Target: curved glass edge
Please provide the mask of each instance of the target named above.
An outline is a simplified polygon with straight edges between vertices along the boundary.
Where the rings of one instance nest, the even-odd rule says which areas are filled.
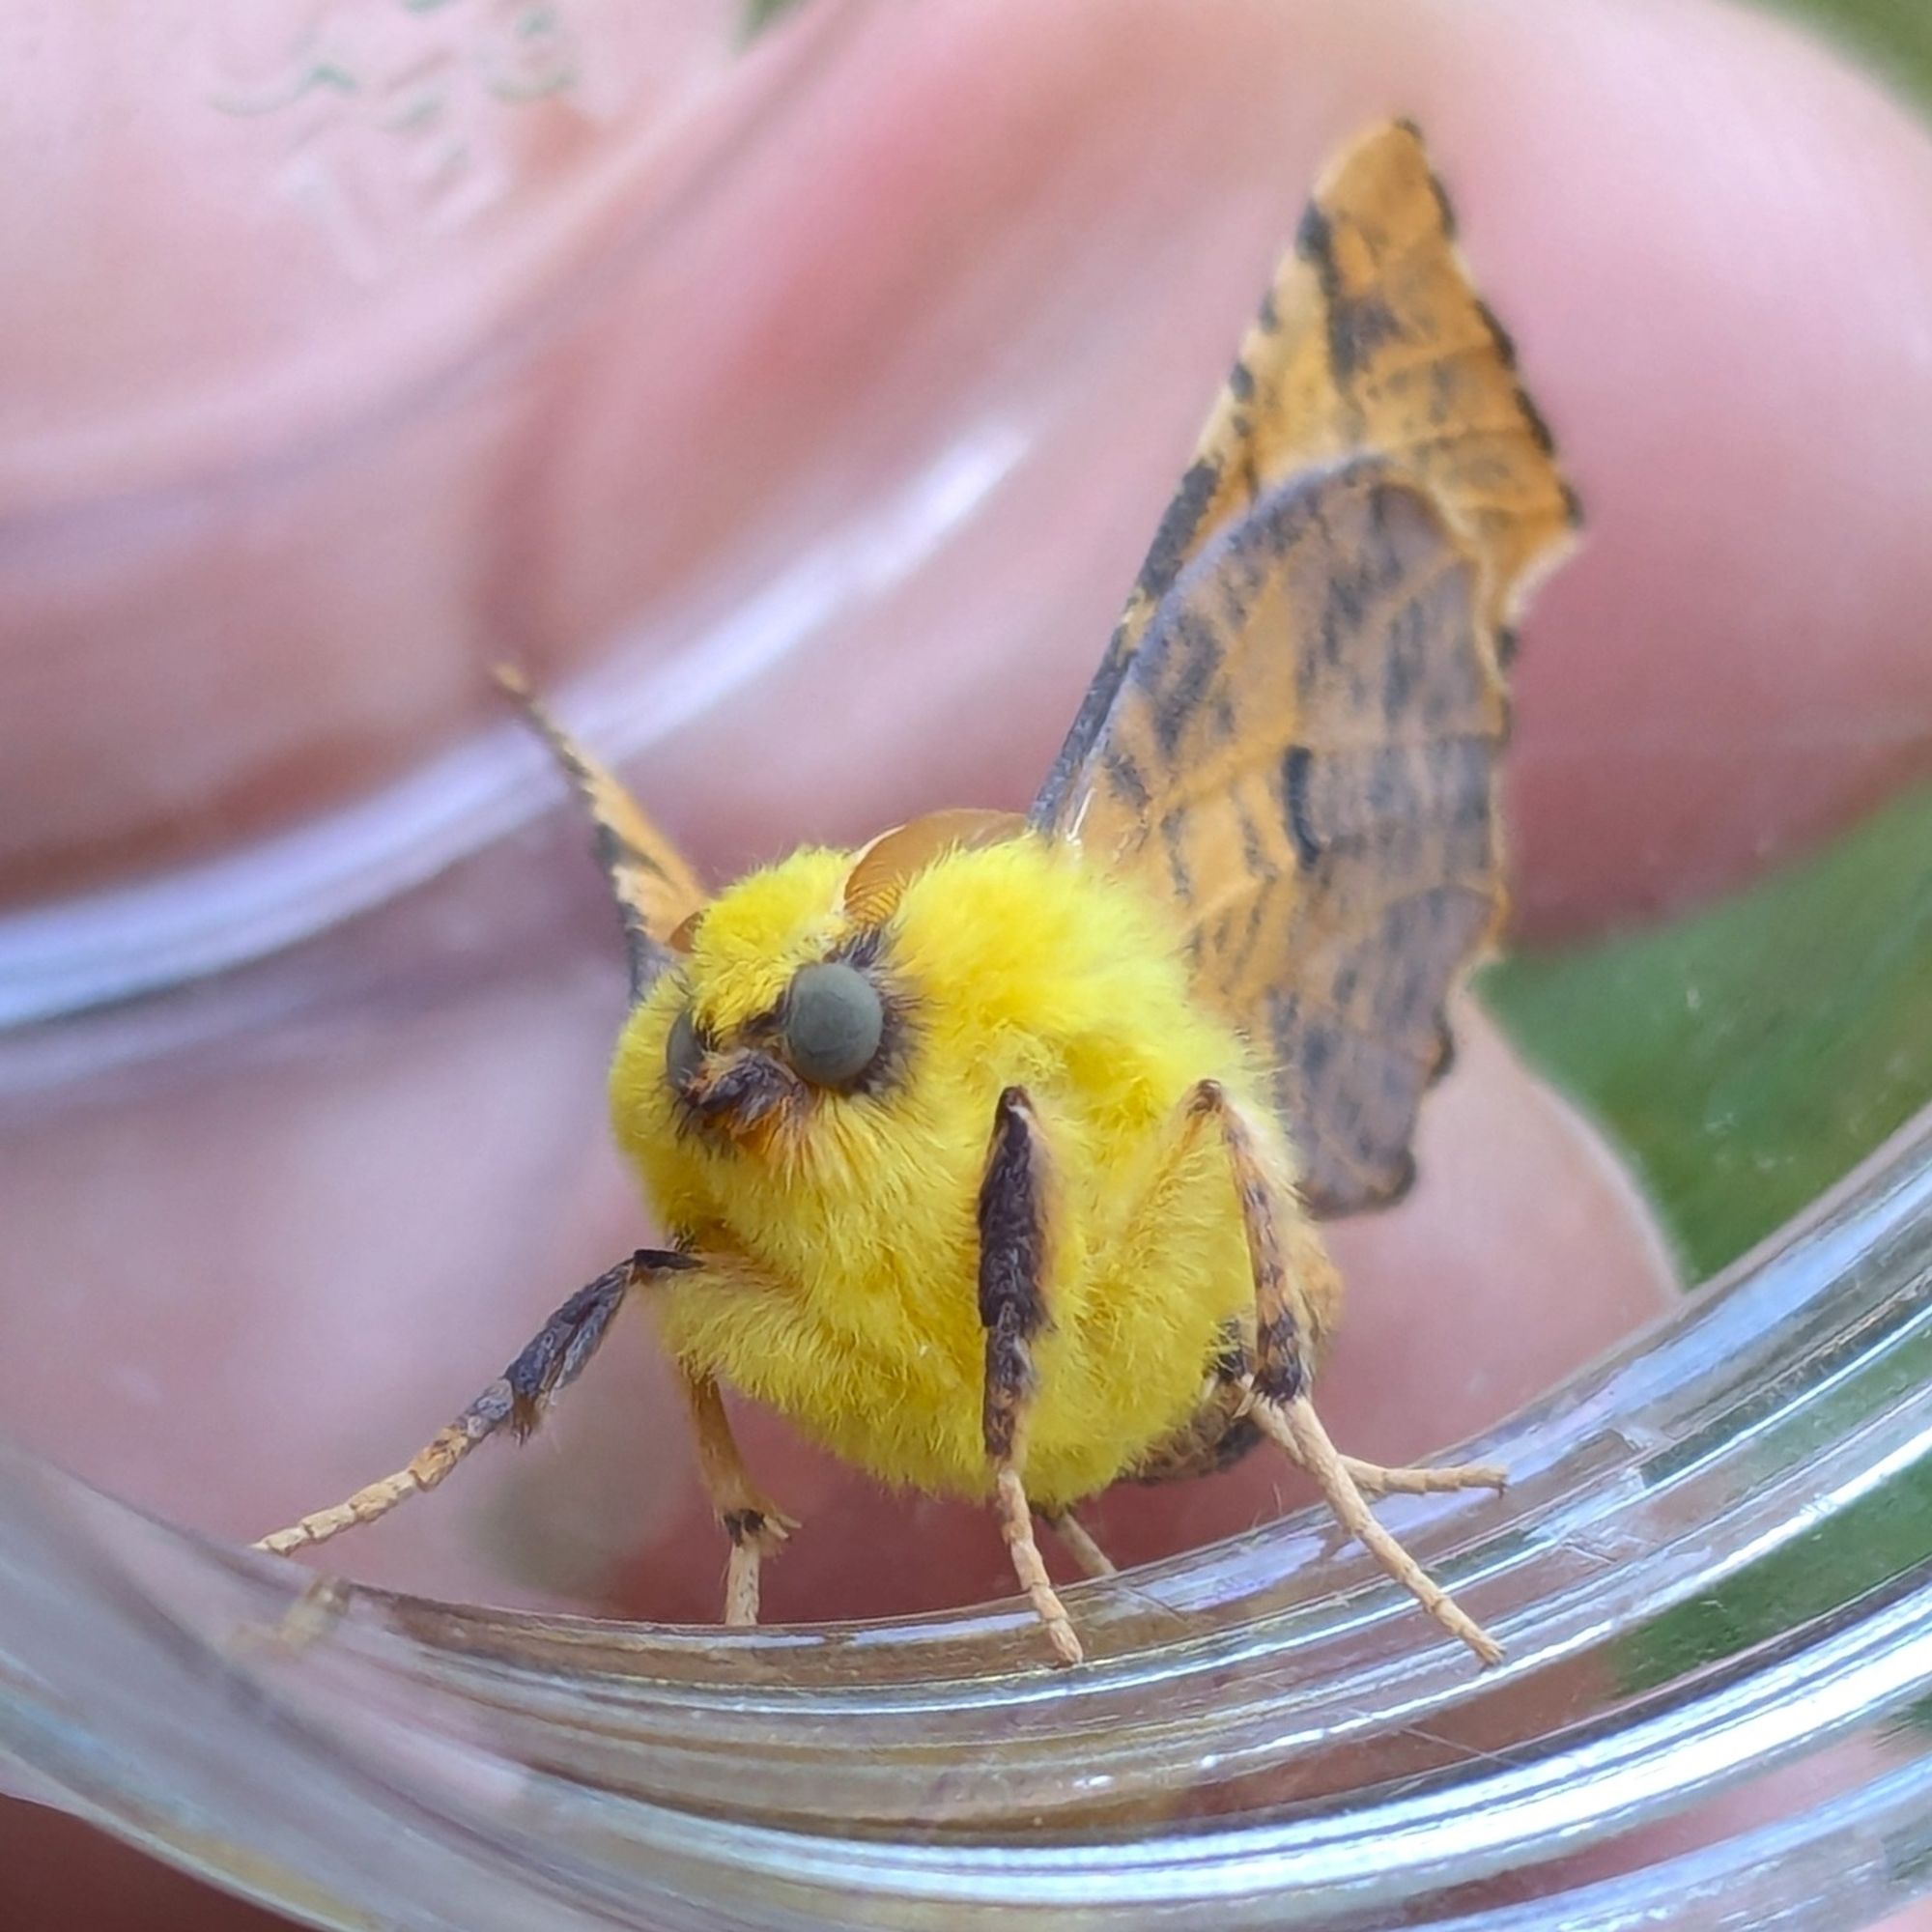
[[[1104,1926],[1212,1908],[1217,1925],[1357,1925],[1364,1911],[1438,1927],[1543,1922],[1556,1898],[1574,1925],[1728,1924],[1743,1894],[1776,1903],[1779,1924],[1845,1928],[1895,1909],[1932,1875],[1932,1118],[1898,1138],[1821,1209],[1695,1301],[1482,1443],[1518,1477],[1502,1506],[1440,1497],[1387,1505],[1405,1537],[1509,1643],[1504,1667],[1479,1675],[1310,1515],[1083,1590],[1094,1662],[1074,1675],[1042,1670],[1026,1620],[1007,1605],[901,1624],[722,1633],[494,1613],[303,1580],[285,1566],[155,1523],[14,1449],[0,1450],[0,1750],[69,1806],[219,1881],[319,1923],[633,1926],[987,1925],[1052,1904]]]

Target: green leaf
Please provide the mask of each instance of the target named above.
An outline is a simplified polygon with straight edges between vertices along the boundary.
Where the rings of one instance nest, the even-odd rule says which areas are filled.
[[[1707,1276],[1796,1214],[1932,1098],[1932,789],[1898,800],[1821,854],[1788,867],[1745,893],[1671,925],[1577,952],[1509,957],[1484,975],[1481,993],[1526,1056],[1598,1120],[1633,1164],[1693,1280]]]
[[[1854,53],[1861,55],[1915,94],[1920,106],[1932,103],[1932,11],[1923,0],[1783,0],[1776,10],[1816,23]]]
[[[777,19],[798,4],[800,0],[744,0],[740,28],[740,43],[748,43]]]

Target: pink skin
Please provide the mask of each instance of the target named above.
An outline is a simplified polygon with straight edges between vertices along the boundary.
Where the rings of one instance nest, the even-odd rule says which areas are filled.
[[[1524,929],[1571,935],[1705,897],[1827,833],[1932,762],[1922,667],[1932,524],[1932,149],[1901,110],[1794,34],[1690,0],[1569,5],[1557,35],[1532,4],[1229,5],[1206,36],[1188,0],[882,9],[787,120],[737,104],[786,46],[735,74],[656,165],[652,193],[731,118],[781,127],[684,226],[673,256],[627,247],[611,206],[568,202],[584,131],[553,102],[519,123],[520,163],[555,197],[559,258],[443,237],[437,270],[502,340],[551,277],[580,293],[474,395],[394,406],[381,381],[436,331],[408,276],[365,287],[298,225],[259,231],[229,177],[272,132],[172,122],[111,10],[73,14],[3,125],[41,144],[0,179],[9,258],[81,263],[1,290],[11,351],[0,497],[28,540],[0,535],[0,890],[24,898],[206,854],[364,791],[476,727],[485,651],[521,653],[552,683],[639,611],[655,639],[704,629],[934,458],[946,433],[1016,424],[1032,439],[981,508],[925,561],[653,749],[639,788],[717,871],[804,837],[856,837],[937,803],[1022,801],[1069,714],[1267,261],[1321,154],[1393,107],[1429,128],[1488,293],[1511,325],[1591,511],[1590,545],[1542,597],[1525,636],[1512,787]],[[251,1535],[402,1459],[576,1284],[646,1233],[599,1121],[598,1067],[619,1005],[603,915],[573,830],[505,853],[319,955],[387,968],[382,986],[247,1052],[11,1128],[0,1176],[12,1289],[0,1304],[0,1407],[26,1439],[111,1488],[213,1530]],[[1350,1319],[1321,1393],[1344,1446],[1400,1460],[1480,1429],[1665,1304],[1672,1290],[1640,1208],[1590,1136],[1471,1021],[1461,1068],[1424,1122],[1425,1187],[1400,1212],[1339,1229]],[[644,1323],[629,1321],[539,1446],[486,1457],[441,1497],[339,1548],[355,1575],[417,1587],[697,1618],[714,1614],[719,1564]],[[1004,1590],[1001,1551],[980,1513],[885,1497],[751,1417],[746,1447],[807,1529],[769,1575],[774,1615],[923,1608]],[[265,1922],[56,1819],[0,1810],[0,1867],[35,1929]],[[1264,1460],[1213,1485],[1108,1498],[1094,1520],[1126,1556],[1244,1525],[1297,1492]],[[502,937],[501,969],[438,983],[435,937],[458,922]],[[142,100],[139,114],[83,116],[67,94],[78,71]],[[653,43],[659,72],[722,73],[695,34]],[[187,250],[220,263],[221,286],[182,306]],[[50,191],[43,156],[55,134],[76,160]],[[161,497],[179,475],[242,479]],[[852,1561],[890,1535],[893,1564]]]

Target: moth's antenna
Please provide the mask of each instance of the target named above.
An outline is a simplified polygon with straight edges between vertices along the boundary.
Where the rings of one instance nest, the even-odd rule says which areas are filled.
[[[640,998],[667,963],[666,941],[703,905],[705,895],[689,867],[611,774],[582,750],[535,695],[527,677],[514,665],[497,665],[493,676],[546,746],[592,819],[596,855],[621,915],[631,962],[633,998]]]

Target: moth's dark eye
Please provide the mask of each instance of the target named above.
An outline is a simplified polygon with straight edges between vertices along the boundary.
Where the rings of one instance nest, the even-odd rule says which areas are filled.
[[[704,1051],[689,1008],[678,1011],[668,1037],[666,1050],[666,1068],[668,1081],[672,1090],[681,1092],[696,1077],[701,1065]]]
[[[785,1000],[781,1021],[785,1050],[796,1071],[814,1085],[837,1088],[849,1085],[868,1067],[878,1051],[883,1030],[883,1011],[879,995],[869,980],[856,968],[840,961],[806,966],[794,977]]]

